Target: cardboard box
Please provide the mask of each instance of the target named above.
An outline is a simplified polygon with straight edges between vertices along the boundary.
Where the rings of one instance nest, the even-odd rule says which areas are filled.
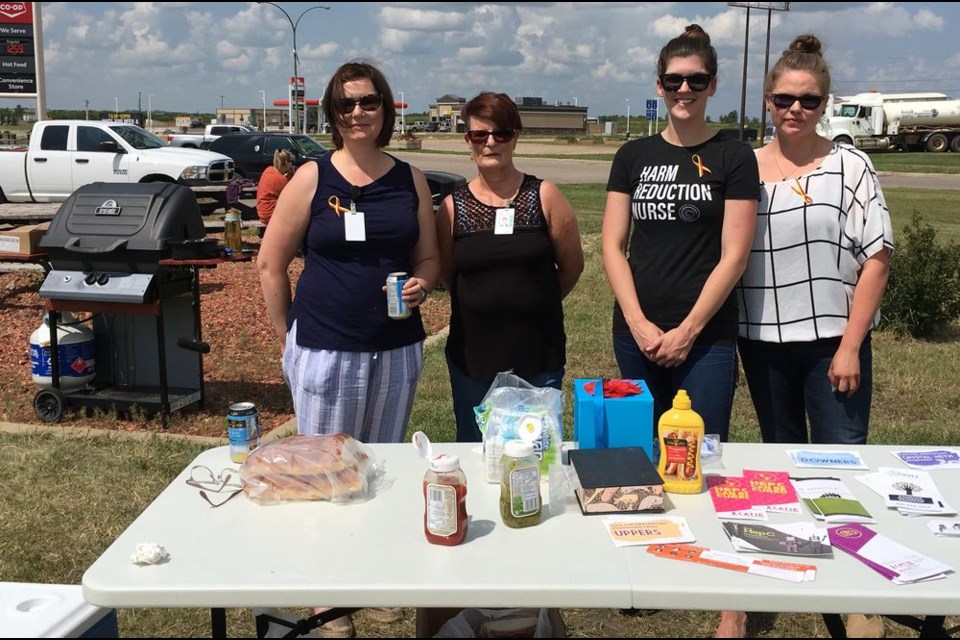
[[[640,513],[661,512],[663,508],[663,482],[642,446],[621,448],[600,448],[569,451],[569,462],[576,475],[575,492],[583,514],[612,513]]]
[[[5,231],[0,231],[0,253],[9,253],[27,255],[41,253],[39,242],[49,227],[49,221],[41,224],[21,226]]]
[[[601,379],[574,379],[574,439],[579,449],[626,447],[642,447],[649,458],[653,458],[655,432],[653,414],[653,398],[643,380],[630,380],[642,390],[638,395],[619,398],[603,398]]]

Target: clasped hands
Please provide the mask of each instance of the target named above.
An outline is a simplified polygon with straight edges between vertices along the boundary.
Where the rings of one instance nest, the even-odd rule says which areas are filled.
[[[655,364],[668,368],[679,366],[685,362],[696,338],[683,327],[678,327],[665,332],[656,325],[648,321],[643,321],[638,327],[631,327],[631,332],[635,341],[646,358]]]

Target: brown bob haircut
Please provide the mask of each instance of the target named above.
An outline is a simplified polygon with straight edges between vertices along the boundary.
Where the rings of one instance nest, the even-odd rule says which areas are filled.
[[[396,118],[396,106],[392,92],[386,79],[381,71],[369,63],[358,61],[351,61],[342,65],[334,72],[325,90],[323,100],[323,108],[327,121],[337,124],[344,124],[345,118],[343,108],[345,104],[344,85],[349,82],[369,78],[376,92],[382,97],[383,127],[376,140],[378,147],[383,148],[388,146],[392,137]],[[337,126],[332,126],[332,139],[336,149],[343,149],[343,138]]]

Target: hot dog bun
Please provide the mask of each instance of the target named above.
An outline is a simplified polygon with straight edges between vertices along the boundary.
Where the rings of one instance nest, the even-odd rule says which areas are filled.
[[[241,467],[241,478],[244,490],[251,499],[264,502],[295,500],[340,500],[347,499],[366,490],[368,474],[373,466],[373,456],[363,444],[346,434],[339,433],[331,435],[297,435],[263,445],[251,452]]]

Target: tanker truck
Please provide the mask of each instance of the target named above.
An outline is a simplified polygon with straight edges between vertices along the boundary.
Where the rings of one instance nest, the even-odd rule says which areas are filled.
[[[818,132],[835,142],[851,144],[863,150],[881,150],[894,149],[941,152],[949,150],[960,153],[960,100],[952,99],[943,94],[914,94],[916,99],[905,99],[904,94],[886,95],[873,92],[840,98],[833,102],[822,122]]]

